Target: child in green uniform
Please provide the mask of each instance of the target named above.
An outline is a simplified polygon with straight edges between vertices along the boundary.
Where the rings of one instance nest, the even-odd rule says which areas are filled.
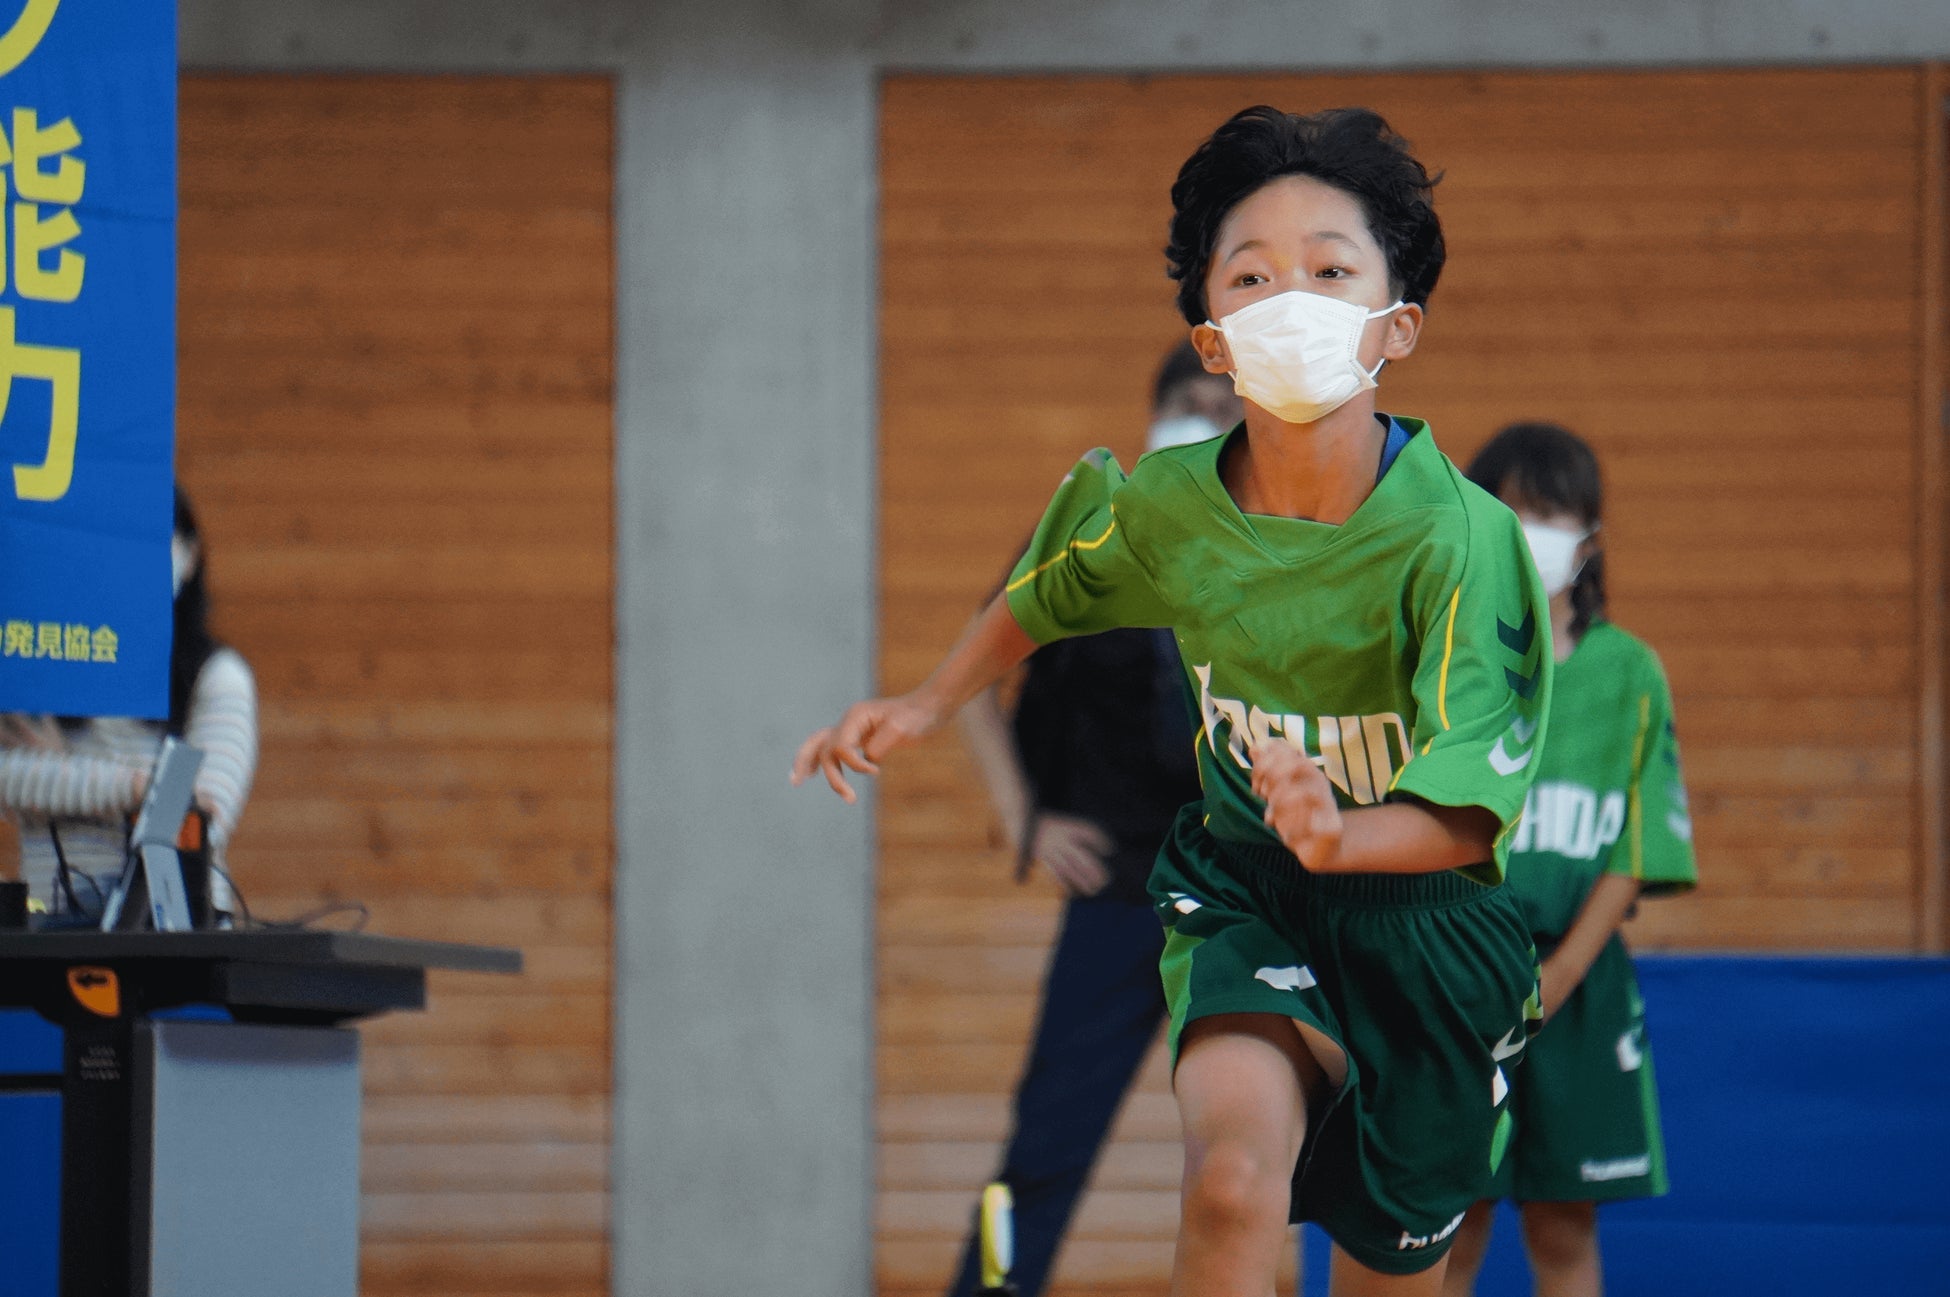
[[[1509,843],[1508,887],[1518,900],[1543,958],[1542,992],[1547,1027],[1533,1044],[1511,1101],[1515,1130],[1492,1196],[1517,1200],[1539,1297],[1598,1297],[1602,1288],[1596,1230],[1597,1202],[1663,1195],[1667,1187],[1650,1048],[1644,1036],[1643,1006],[1619,927],[1641,894],[1687,888],[1696,880],[1691,835],[1667,684],[1656,656],[1646,644],[1606,620],[1599,530],[1603,505],[1597,460],[1583,440],[1553,424],[1517,424],[1503,430],[1475,457],[1468,476],[1512,506],[1521,521],[1549,596],[1557,667],[1550,733],[1521,825]],[[1469,1297],[1486,1246],[1493,1202],[1473,1207],[1457,1237],[1446,1291],[1449,1297]]]
[[[1149,889],[1168,936],[1162,964],[1185,1145],[1182,1216],[1171,1292],[1182,1297],[1268,1297],[1290,1219],[1319,1219],[1338,1243],[1334,1284],[1339,1297],[1433,1297],[1461,1215],[1486,1192],[1505,1129],[1508,1076],[1537,1017],[1534,952],[1520,914],[1500,884],[1503,858],[1542,748],[1552,674],[1546,603],[1513,514],[1460,476],[1422,423],[1375,412],[1376,375],[1413,352],[1445,254],[1426,172],[1375,113],[1349,108],[1302,118],[1260,106],[1235,115],[1190,157],[1174,185],[1169,261],[1180,308],[1208,370],[1232,375],[1247,416],[1227,437],[1145,455],[1128,478],[1106,451],[1091,452],[1065,477],[1004,593],[913,693],[857,704],[800,748],[794,780],[819,772],[849,801],[845,770],[871,773],[890,749],[923,736],[1043,641],[1126,626],[1172,627],[1202,722],[1197,741],[1203,800],[1185,809],[1161,852]]]

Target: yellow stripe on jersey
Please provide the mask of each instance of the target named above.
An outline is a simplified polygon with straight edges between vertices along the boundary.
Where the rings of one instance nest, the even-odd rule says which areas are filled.
[[[1111,522],[1104,532],[1093,540],[1072,540],[1062,552],[1005,585],[1005,593],[1012,593],[1056,565],[1068,559],[1078,550],[1091,551],[1105,544],[1116,529],[1116,519],[1113,507]]]
[[[1444,654],[1440,670],[1438,686],[1438,713],[1443,730],[1449,729],[1450,725],[1446,710],[1446,695],[1447,683],[1454,645],[1454,632],[1460,596],[1459,584],[1450,602],[1445,641]]]
[[[1438,714],[1443,731],[1449,730],[1450,726],[1446,710],[1446,697],[1447,683],[1454,644],[1454,630],[1460,595],[1460,584],[1451,597],[1445,637],[1445,648],[1438,679]],[[1421,755],[1427,755],[1433,747],[1434,736],[1430,736],[1421,750]],[[1397,771],[1396,780],[1401,776]],[[1389,791],[1393,790],[1392,780]]]
[[[1650,694],[1640,696],[1639,721],[1633,745],[1631,776],[1627,791],[1628,805],[1627,821],[1630,846],[1631,877],[1642,880],[1644,872],[1640,787],[1644,748],[1650,717]]]

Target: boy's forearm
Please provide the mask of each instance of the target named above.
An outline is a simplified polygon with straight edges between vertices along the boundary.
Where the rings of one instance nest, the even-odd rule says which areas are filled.
[[[1433,873],[1479,863],[1491,858],[1497,823],[1492,813],[1477,807],[1451,808],[1413,801],[1401,801],[1343,811],[1342,839],[1334,873],[1366,872],[1400,874]]]
[[[926,705],[939,719],[947,719],[984,688],[994,685],[1038,647],[1017,622],[1002,594],[993,599],[924,682],[913,691],[913,699]]]

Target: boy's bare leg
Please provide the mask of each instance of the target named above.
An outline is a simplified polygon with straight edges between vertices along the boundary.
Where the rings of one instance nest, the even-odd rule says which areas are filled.
[[[1325,1079],[1291,1019],[1264,1014],[1232,1014],[1199,1019],[1185,1028],[1173,1083],[1184,1126],[1185,1156],[1180,1228],[1170,1291],[1173,1297],[1267,1297],[1286,1244],[1292,1175],[1306,1130],[1307,1094],[1319,1094]]]
[[[1523,1203],[1521,1213],[1525,1243],[1535,1279],[1535,1297],[1602,1297],[1602,1282],[1596,1223],[1596,1207],[1594,1202],[1540,1202]]]
[[[1449,1252],[1445,1280],[1442,1291],[1443,1297],[1473,1297],[1476,1282],[1491,1234],[1495,1204],[1491,1201],[1483,1201],[1471,1206],[1456,1232]]]
[[[1447,1256],[1428,1269],[1414,1275],[1394,1275],[1382,1273],[1361,1265],[1337,1246],[1334,1250],[1330,1278],[1330,1297],[1442,1297]]]

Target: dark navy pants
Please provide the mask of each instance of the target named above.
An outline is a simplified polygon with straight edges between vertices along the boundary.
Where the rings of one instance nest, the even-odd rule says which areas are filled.
[[[1157,966],[1165,937],[1149,903],[1084,898],[1069,901],[1045,979],[1041,1013],[1027,1064],[1016,1093],[1015,1126],[997,1178],[1009,1183],[1014,1201],[1015,1262],[1012,1275],[1023,1297],[1040,1297],[1060,1242],[1115,1115],[1166,1012]],[[969,1297],[979,1284],[979,1249],[973,1226],[950,1297]]]

